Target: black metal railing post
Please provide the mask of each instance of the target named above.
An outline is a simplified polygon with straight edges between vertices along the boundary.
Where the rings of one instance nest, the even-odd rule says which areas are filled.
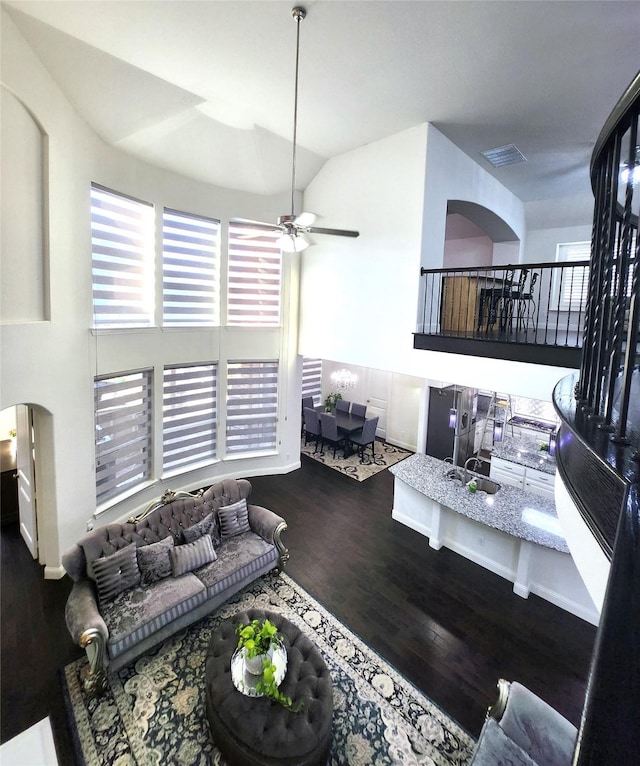
[[[636,764],[640,750],[640,728],[636,714],[640,707],[640,466],[640,373],[638,366],[638,345],[640,338],[640,257],[638,234],[640,151],[638,136],[638,119],[640,108],[640,72],[606,122],[597,141],[591,160],[591,179],[595,199],[588,298],[586,305],[579,381],[567,377],[557,384],[553,399],[562,422],[557,470],[586,526],[612,563],[593,655],[581,724],[573,760],[574,766],[600,766],[604,764]],[[566,389],[575,390],[573,403],[566,397]]]

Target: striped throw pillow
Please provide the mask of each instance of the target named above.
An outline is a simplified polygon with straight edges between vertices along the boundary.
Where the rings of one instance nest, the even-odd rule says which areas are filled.
[[[223,540],[250,530],[248,519],[248,511],[246,499],[242,499],[230,505],[220,507],[218,511],[218,516],[220,524],[221,536]]]
[[[137,561],[136,544],[131,544],[108,556],[102,557],[93,561],[93,567],[100,603],[111,601],[122,592],[139,584],[141,576]]]
[[[190,543],[174,547],[169,552],[174,578],[197,569],[217,559],[217,555],[214,549],[211,537],[207,534]]]

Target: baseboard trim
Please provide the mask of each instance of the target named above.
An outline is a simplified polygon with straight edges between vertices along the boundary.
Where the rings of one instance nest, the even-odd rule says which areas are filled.
[[[52,566],[46,565],[44,568],[44,579],[55,580],[61,579],[66,575],[66,571],[62,565],[56,566]]]
[[[429,539],[431,535],[431,529],[425,525],[421,524],[409,516],[395,510],[395,507],[392,511],[392,518],[415,531],[420,533]]]
[[[532,582],[530,588],[530,592],[571,613],[597,627],[599,624],[600,617],[597,611],[586,608],[577,603],[576,601],[568,599],[555,591]]]

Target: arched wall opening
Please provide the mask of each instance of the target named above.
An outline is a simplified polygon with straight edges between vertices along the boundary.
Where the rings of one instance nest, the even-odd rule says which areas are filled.
[[[55,477],[55,456],[53,432],[53,414],[44,407],[34,403],[14,403],[0,412],[0,435],[4,438],[15,431],[15,454],[15,480],[18,484],[17,488],[18,516],[14,521],[20,525],[21,534],[32,555],[44,566],[44,579],[60,579],[64,574],[62,567],[47,566],[47,561],[55,561],[58,557],[58,532]]]
[[[511,227],[494,212],[479,204],[460,200],[448,200],[447,206],[443,263],[443,268],[470,268],[500,266],[516,263],[520,260],[520,240]]]

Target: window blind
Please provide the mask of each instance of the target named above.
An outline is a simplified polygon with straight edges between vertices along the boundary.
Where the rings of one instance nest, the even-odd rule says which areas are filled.
[[[164,208],[163,214],[163,326],[219,326],[219,250],[220,224],[218,220],[201,217]]]
[[[281,232],[253,225],[231,222],[229,226],[228,283],[228,299],[227,325],[276,326],[280,325],[281,303],[281,252],[277,242]]]
[[[556,284],[557,306],[558,311],[577,311],[584,308],[588,292],[589,280],[589,266],[581,267],[577,266],[562,270],[556,276]],[[571,262],[589,260],[591,242],[582,242],[558,244],[556,260],[560,262]]]
[[[248,362],[229,362],[227,374],[227,408],[226,449],[228,454],[271,451],[276,448],[277,412],[278,361],[250,361]]]
[[[165,367],[163,381],[163,470],[184,468],[213,459],[216,455],[216,378],[217,366],[213,364],[203,365]]]
[[[322,386],[322,359],[303,358],[302,379],[302,398],[312,396],[316,406],[321,402]]]
[[[130,488],[149,479],[151,475],[152,435],[152,374],[151,369],[139,372],[95,379],[94,384],[96,473],[96,496],[98,504],[115,497]]]
[[[94,327],[99,328],[151,326],[154,318],[154,213],[153,206],[91,184],[91,197],[92,276]]]

